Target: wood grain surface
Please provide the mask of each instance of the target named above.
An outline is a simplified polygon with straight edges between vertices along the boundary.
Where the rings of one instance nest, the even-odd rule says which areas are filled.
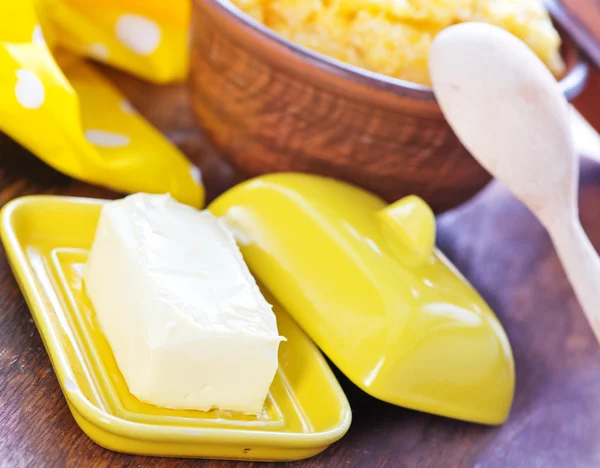
[[[339,375],[353,410],[353,424],[347,436],[319,456],[287,466],[312,468],[321,467],[511,467],[600,467],[600,351],[574,297],[546,233],[532,215],[499,184],[493,184],[473,202],[439,218],[439,245],[488,300],[506,329],[515,354],[517,375],[516,395],[509,421],[501,427],[483,427],[403,409],[372,399]],[[219,467],[271,466],[263,464],[139,457],[113,453],[94,444],[76,425],[67,406],[25,302],[9,268],[4,252],[0,249],[0,467],[126,467],[181,467],[188,466]],[[213,152],[193,120],[184,86],[155,87],[112,71],[105,71],[128,95],[133,104],[201,166],[211,197],[241,177]],[[52,170],[13,143],[0,137],[0,205],[21,194],[48,193],[115,198],[115,194],[70,179]],[[597,249],[600,245],[600,165],[588,163],[581,170],[581,220]],[[577,102],[580,111],[600,129],[600,79],[595,74],[587,91]]]
[[[554,19],[564,27],[574,38],[579,45],[587,54],[596,67],[600,69],[600,24],[600,0],[544,0]]]
[[[560,2],[570,14],[578,19],[596,38],[600,42],[600,30],[598,30],[598,26],[600,23],[600,1],[596,0],[560,0]]]

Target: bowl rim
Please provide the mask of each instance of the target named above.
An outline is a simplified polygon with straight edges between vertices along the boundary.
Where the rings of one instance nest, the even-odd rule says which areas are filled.
[[[422,101],[437,102],[431,87],[375,72],[344,62],[308,48],[285,38],[252,17],[239,8],[230,0],[192,0],[194,5],[201,3],[210,4],[218,8],[218,13],[250,31],[253,35],[265,36],[277,46],[281,47],[301,59],[329,72],[370,88],[399,95],[408,96]],[[573,99],[582,91],[587,81],[589,70],[588,64],[572,39],[557,26],[564,47],[569,47],[574,57],[574,64],[558,82],[560,89],[568,100]]]

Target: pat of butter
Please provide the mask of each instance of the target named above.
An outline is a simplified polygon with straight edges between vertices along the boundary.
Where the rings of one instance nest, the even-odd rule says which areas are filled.
[[[220,220],[207,211],[200,211],[177,202],[167,195],[136,194],[119,201],[107,203],[103,208],[85,273],[85,287],[96,313],[98,323],[112,349],[118,365],[132,394],[144,402],[167,408],[208,410],[214,408],[253,413],[260,413],[278,365],[277,354],[280,341],[272,308],[265,300],[245,263],[232,235]]]

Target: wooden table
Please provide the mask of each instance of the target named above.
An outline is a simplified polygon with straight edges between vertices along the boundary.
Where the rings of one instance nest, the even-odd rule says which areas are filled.
[[[533,216],[502,187],[494,183],[472,203],[439,218],[439,244],[496,311],[510,338],[516,361],[517,383],[512,413],[507,423],[500,427],[486,427],[433,416],[392,406],[369,397],[340,376],[353,410],[353,424],[347,436],[319,456],[290,466],[323,467],[567,467],[600,467],[600,350],[583,316],[546,233]],[[79,466],[248,466],[243,463],[137,457],[110,452],[96,445],[75,425],[27,307],[1,249],[0,254],[0,466]],[[211,151],[194,121],[183,86],[154,87],[113,71],[105,71],[124,90],[135,106],[201,166],[211,197],[240,177]],[[14,197],[27,194],[47,193],[102,197],[116,197],[111,192],[71,180],[51,169],[6,139],[0,146],[0,206]],[[582,167],[580,196],[582,222],[596,247],[600,248],[600,165],[589,163]],[[600,129],[600,77],[594,75],[588,88],[576,105]]]

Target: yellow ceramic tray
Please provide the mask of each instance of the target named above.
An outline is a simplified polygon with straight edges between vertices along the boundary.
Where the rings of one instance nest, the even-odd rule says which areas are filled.
[[[101,446],[121,452],[150,455],[263,460],[295,460],[315,455],[343,436],[350,426],[351,414],[347,400],[332,372],[316,347],[282,308],[267,294],[267,299],[274,305],[280,333],[289,339],[280,345],[279,367],[261,416],[237,415],[222,411],[199,412],[163,409],[140,402],[129,392],[108,345],[96,324],[94,311],[84,291],[82,273],[92,241],[103,201],[50,196],[32,196],[11,201],[2,211],[1,234],[12,268],[29,306],[75,420],[89,437]]]

